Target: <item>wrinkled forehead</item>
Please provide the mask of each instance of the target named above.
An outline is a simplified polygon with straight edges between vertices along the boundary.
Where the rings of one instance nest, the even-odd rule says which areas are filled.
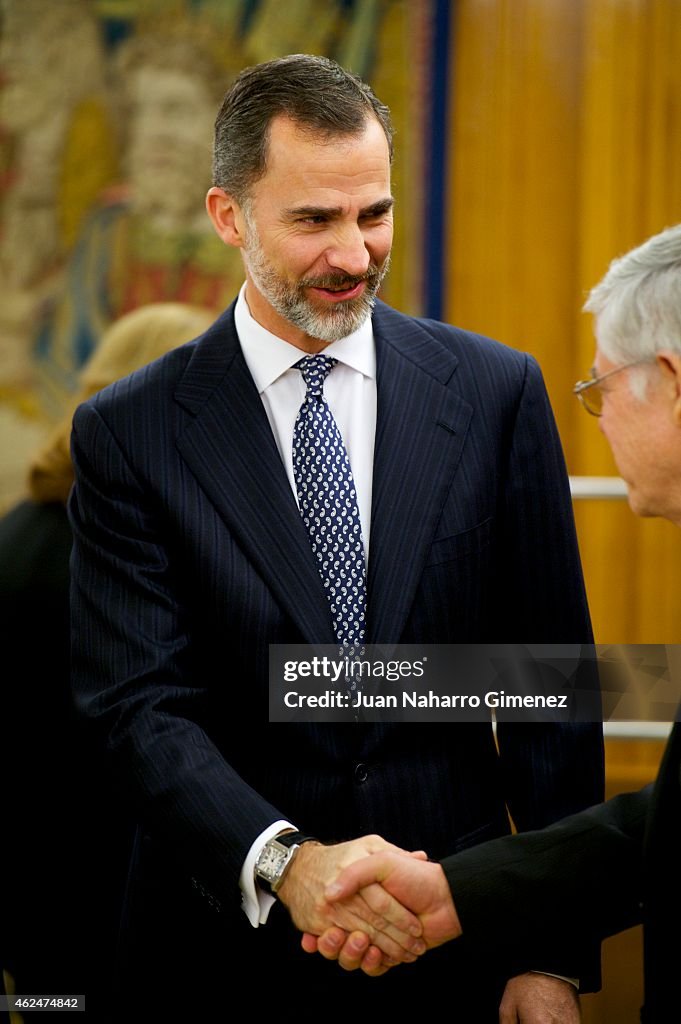
[[[303,166],[307,171],[332,167],[351,172],[356,165],[363,166],[370,163],[387,165],[389,175],[390,158],[388,142],[382,127],[375,117],[368,116],[360,129],[354,132],[338,132],[321,131],[313,126],[304,125],[284,115],[277,115],[270,123],[266,138],[265,163],[265,173],[280,169],[287,172]]]
[[[250,195],[260,203],[270,205],[282,203],[288,206],[312,205],[369,204],[391,196],[389,151],[384,132],[377,120],[368,121],[363,131],[356,135],[324,136],[304,130],[288,119],[280,118],[273,122],[263,174],[253,184]]]

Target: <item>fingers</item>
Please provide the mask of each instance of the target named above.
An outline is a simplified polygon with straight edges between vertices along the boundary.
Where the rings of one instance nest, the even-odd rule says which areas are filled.
[[[301,936],[301,946],[306,953],[314,953],[318,951],[318,937],[306,932]]]
[[[327,886],[325,892],[326,898],[332,902],[346,899],[363,888],[375,882],[381,882],[388,874],[394,857],[399,855],[388,853],[377,853],[355,861],[344,868],[334,882]]]
[[[404,944],[401,937],[406,936],[417,938],[421,936],[423,929],[418,917],[406,908],[393,896],[376,882],[362,889],[360,894],[375,916],[370,920],[376,930],[388,933],[399,943]],[[411,948],[410,944],[404,948]]]
[[[373,944],[369,944],[366,936],[362,933],[352,933],[343,945],[338,953],[337,957],[340,967],[348,971],[360,969],[370,977],[378,977],[384,974],[393,967],[397,966],[397,962],[385,956],[380,948]]]
[[[335,927],[330,927],[319,936],[316,940],[316,947],[318,952],[327,959],[332,960],[338,959],[341,950],[349,937],[347,932],[341,928]],[[369,947],[369,940],[367,936],[363,936],[366,940],[365,949]],[[358,932],[351,933],[356,936],[363,934]]]
[[[370,946],[361,964],[361,968],[364,973],[371,977],[378,977],[384,974],[393,967],[397,966],[395,962],[383,956],[378,948],[374,946]]]
[[[368,936],[362,932],[353,932],[348,937],[336,955],[340,967],[347,971],[355,970],[359,968],[365,955],[370,947],[370,942]],[[379,949],[379,963],[382,955]]]
[[[389,958],[385,957],[381,949],[371,943],[364,932],[354,932],[347,936],[341,929],[329,929],[320,936],[317,943],[318,950],[325,958],[338,961],[340,967],[347,971],[360,969],[369,976],[376,977],[386,973],[392,966],[396,966],[396,962]]]
[[[365,933],[373,944],[377,945],[389,957],[398,962],[411,962],[427,948],[422,939],[413,937],[396,929],[374,912],[360,893],[339,904],[332,904],[332,911],[335,924],[348,932],[360,931]]]

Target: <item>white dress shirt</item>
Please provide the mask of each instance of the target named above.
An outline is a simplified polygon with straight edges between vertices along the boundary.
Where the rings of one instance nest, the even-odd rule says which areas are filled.
[[[367,564],[368,560],[376,421],[376,356],[371,317],[353,334],[325,346],[324,354],[339,360],[324,383],[324,394],[347,449],[355,483]],[[258,390],[296,501],[292,451],[294,423],[305,397],[306,387],[301,372],[293,367],[306,353],[272,334],[252,318],[245,295],[245,284],[240,290],[235,309],[235,326],[246,363]],[[286,820],[274,823],[255,840],[245,859],[240,876],[242,907],[253,927],[265,922],[275,898],[257,888],[254,878],[255,861],[265,842],[287,828],[297,828]]]

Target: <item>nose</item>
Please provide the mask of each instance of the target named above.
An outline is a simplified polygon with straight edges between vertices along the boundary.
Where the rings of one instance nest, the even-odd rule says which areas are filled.
[[[367,272],[371,259],[362,230],[358,224],[341,226],[339,226],[332,243],[326,251],[326,260],[331,268],[353,276],[361,276]]]

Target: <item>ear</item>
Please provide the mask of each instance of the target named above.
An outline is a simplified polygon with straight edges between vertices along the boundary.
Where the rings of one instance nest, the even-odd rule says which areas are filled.
[[[242,210],[236,200],[219,187],[214,186],[209,189],[206,198],[206,210],[216,232],[225,244],[236,247],[243,247],[245,239],[245,222]]]
[[[661,373],[671,399],[672,416],[676,425],[681,427],[681,355],[671,350],[662,350],[656,354],[656,363]]]

